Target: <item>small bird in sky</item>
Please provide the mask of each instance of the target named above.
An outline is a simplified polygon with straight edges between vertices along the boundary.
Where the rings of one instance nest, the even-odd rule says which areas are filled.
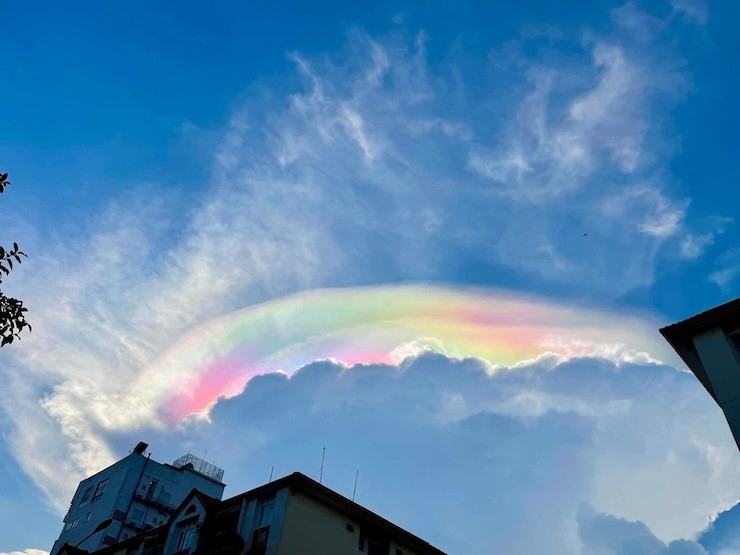
[[[589,233],[584,233],[583,235],[585,238],[588,234]]]

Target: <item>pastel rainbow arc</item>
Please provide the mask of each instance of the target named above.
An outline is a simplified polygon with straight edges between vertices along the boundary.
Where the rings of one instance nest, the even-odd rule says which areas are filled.
[[[622,344],[632,352],[642,352],[655,359],[670,359],[670,351],[662,344],[656,331],[659,324],[652,319],[559,304],[552,301],[495,289],[468,289],[423,285],[388,286],[313,290],[244,308],[213,320],[189,333],[147,369],[133,385],[132,392],[141,400],[159,407],[172,419],[181,420],[194,413],[206,413],[219,397],[229,397],[239,394],[254,375],[278,371],[291,372],[317,359],[335,359],[347,365],[399,362],[399,355],[416,342],[425,348],[456,358],[476,357],[493,365],[510,366],[548,352],[564,357],[588,355],[588,346]]]

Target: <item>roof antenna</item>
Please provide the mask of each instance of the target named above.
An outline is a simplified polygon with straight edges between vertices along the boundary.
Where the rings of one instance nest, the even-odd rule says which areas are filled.
[[[268,483],[271,483],[272,481],[274,468],[274,464],[271,468],[270,478]]]
[[[357,484],[359,473],[359,469],[357,469],[356,476],[354,484],[353,492],[352,496],[352,500],[354,503],[355,497]]]
[[[325,447],[323,447],[322,450],[322,459],[321,463],[320,474],[319,483],[322,483],[323,475],[324,462],[325,452]]]

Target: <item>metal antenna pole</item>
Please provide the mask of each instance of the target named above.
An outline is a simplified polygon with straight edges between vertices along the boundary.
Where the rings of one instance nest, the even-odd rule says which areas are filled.
[[[357,469],[356,476],[354,484],[353,492],[352,497],[352,501],[354,501],[356,492],[357,484],[359,473],[359,469]]]
[[[271,469],[270,477],[269,482],[271,482],[273,477],[274,465],[273,465]]]
[[[323,447],[322,450],[322,458],[320,472],[320,477],[319,482],[322,483],[323,475],[324,462],[325,454],[325,447]]]

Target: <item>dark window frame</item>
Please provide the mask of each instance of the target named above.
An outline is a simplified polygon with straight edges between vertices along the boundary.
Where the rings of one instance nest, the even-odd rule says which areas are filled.
[[[100,482],[96,485],[95,491],[90,502],[94,502],[101,498],[104,493],[109,480],[107,477]]]
[[[93,492],[93,486],[88,486],[84,491],[81,498],[79,505],[79,507],[83,507],[89,503]]]

